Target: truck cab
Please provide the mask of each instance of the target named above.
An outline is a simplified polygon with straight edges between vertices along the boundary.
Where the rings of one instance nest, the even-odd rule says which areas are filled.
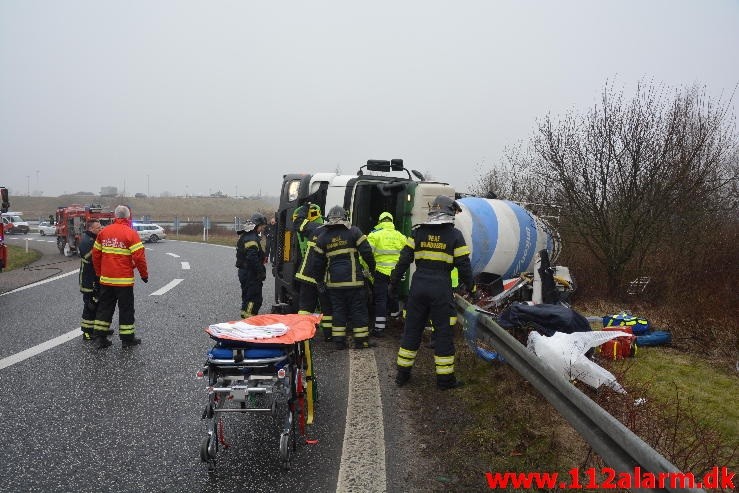
[[[286,174],[283,178],[279,207],[275,217],[277,228],[275,238],[276,255],[273,270],[275,281],[275,311],[288,312],[297,312],[297,287],[295,275],[300,265],[301,253],[292,222],[292,215],[296,208],[309,202],[319,205],[324,215],[334,206],[339,205],[349,212],[350,222],[365,234],[369,234],[377,223],[381,213],[387,211],[393,214],[396,229],[406,235],[410,235],[413,225],[426,221],[429,205],[437,195],[455,196],[454,189],[447,183],[424,180],[420,173],[407,170],[400,159],[390,160],[370,160],[353,175],[342,175],[334,173],[297,174]],[[401,287],[401,294],[407,293],[407,281]]]

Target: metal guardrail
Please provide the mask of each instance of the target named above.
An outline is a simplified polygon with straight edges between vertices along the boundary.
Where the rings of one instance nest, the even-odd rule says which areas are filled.
[[[637,467],[658,477],[659,473],[680,473],[679,469],[661,455],[616,419],[579,390],[562,376],[556,373],[500,326],[491,317],[476,311],[476,307],[455,294],[455,301],[464,318],[467,330],[474,330],[476,338],[494,347],[517,372],[534,386],[560,413],[606,462],[609,466],[619,473],[633,474]],[[699,492],[704,490],[692,488],[680,488],[668,485],[663,489],[642,488],[637,491],[688,491]]]

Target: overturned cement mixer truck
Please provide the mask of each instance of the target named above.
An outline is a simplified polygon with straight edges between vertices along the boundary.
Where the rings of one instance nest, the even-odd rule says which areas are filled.
[[[284,174],[276,220],[277,228],[274,238],[276,253],[272,269],[275,280],[275,312],[297,312],[297,287],[295,277],[300,264],[301,256],[297,233],[293,228],[292,215],[296,208],[307,203],[319,204],[323,213],[338,204],[349,212],[351,223],[367,234],[374,228],[381,213],[387,211],[393,214],[396,229],[408,236],[415,225],[426,221],[429,205],[437,195],[445,195],[457,199],[462,209],[455,219],[455,225],[463,233],[466,243],[470,246],[472,267],[478,283],[487,288],[486,295],[495,296],[505,289],[516,289],[521,299],[531,298],[533,273],[539,252],[546,250],[550,262],[555,261],[561,247],[555,230],[544,220],[535,216],[521,205],[507,200],[481,198],[458,193],[449,184],[436,181],[426,181],[421,173],[405,168],[401,159],[390,160],[370,160],[353,175],[342,175],[334,173]],[[407,295],[409,280],[413,272],[412,267],[400,290],[401,298]],[[557,277],[571,286],[569,273],[561,267]]]

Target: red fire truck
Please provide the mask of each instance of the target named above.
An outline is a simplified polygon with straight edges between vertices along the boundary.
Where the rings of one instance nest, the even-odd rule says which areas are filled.
[[[111,211],[105,211],[102,206],[93,204],[83,205],[74,204],[66,207],[58,207],[56,213],[56,225],[57,245],[60,253],[68,257],[76,254],[78,245],[82,235],[84,234],[86,223],[90,220],[98,220],[104,227],[114,221],[114,213]]]

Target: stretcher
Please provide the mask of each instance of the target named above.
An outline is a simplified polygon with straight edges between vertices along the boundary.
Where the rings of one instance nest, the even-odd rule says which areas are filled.
[[[270,414],[279,428],[279,459],[282,469],[289,469],[298,443],[297,434],[306,435],[305,426],[313,423],[313,404],[315,389],[310,341],[320,320],[320,315],[267,314],[254,316],[240,321],[212,325],[204,330],[216,342],[208,352],[206,361],[198,376],[207,379],[208,401],[201,417],[207,422],[207,433],[200,443],[200,456],[210,472],[215,471],[217,455],[220,449],[228,447],[224,432],[224,416],[229,413],[244,414],[261,413]]]

